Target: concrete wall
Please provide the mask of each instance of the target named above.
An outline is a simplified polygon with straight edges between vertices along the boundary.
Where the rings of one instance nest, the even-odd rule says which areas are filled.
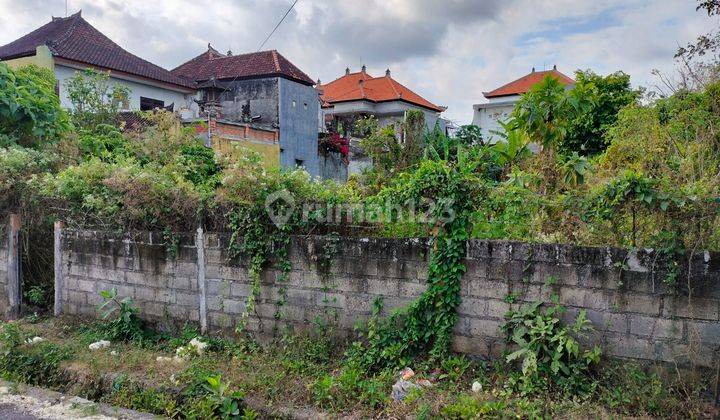
[[[308,86],[288,80],[279,78],[280,92],[280,162],[283,167],[295,167],[297,161],[302,161],[302,165],[313,177],[320,176],[318,149],[318,136],[317,117],[319,110],[319,99],[317,90],[312,86]]]
[[[8,263],[8,245],[7,247],[8,240],[7,221],[3,219],[3,224],[0,230],[0,319],[6,316],[9,310],[8,291],[7,287],[8,277],[8,273],[7,269]]]
[[[237,121],[241,121],[242,113],[242,107],[249,105],[250,117],[260,117],[254,121],[257,123],[267,124],[276,126],[280,123],[278,103],[279,97],[279,85],[278,78],[274,77],[270,78],[265,78],[245,80],[233,80],[230,90],[221,95],[222,110],[221,112],[224,119]]]
[[[476,125],[480,127],[484,140],[494,143],[502,138],[492,131],[503,131],[502,127],[499,123],[499,121],[505,122],[510,116],[514,109],[515,104],[521,96],[517,95],[515,96],[498,98],[488,103],[473,105],[473,111],[474,111],[472,124]]]
[[[112,76],[109,82],[112,85],[122,85],[130,89],[130,93],[127,110],[140,110],[140,98],[145,97],[164,101],[164,105],[167,106],[174,103],[174,111],[180,111],[183,109],[190,109],[193,103],[194,94],[180,92],[148,83],[144,83],[138,80],[134,81]],[[72,104],[70,100],[66,84],[68,80],[75,76],[76,73],[82,70],[55,63],[54,71],[59,83],[61,105],[66,108],[72,108]]]
[[[508,303],[510,295],[518,302],[550,299],[550,294],[558,294],[560,302],[568,307],[566,321],[585,308],[597,331],[585,341],[601,344],[606,355],[642,360],[672,362],[708,367],[720,361],[720,253],[698,252],[691,265],[693,292],[691,297],[662,285],[663,274],[651,268],[664,266],[652,251],[629,252],[621,249],[532,244],[502,241],[469,241],[466,261],[467,271],[462,283],[462,300],[454,340],[454,349],[466,353],[497,356],[507,346],[500,329],[505,312],[520,303]],[[241,316],[250,287],[246,258],[232,263],[227,258],[228,235],[205,235],[204,263],[200,285],[194,236],[183,237],[178,259],[167,259],[161,235],[142,233],[132,238],[113,237],[103,233],[64,231],[62,248],[65,289],[62,294],[64,312],[97,316],[98,291],[116,286],[120,295],[134,297],[143,317],[171,327],[206,317],[210,331],[232,331]],[[317,318],[337,323],[341,330],[350,333],[355,322],[369,317],[375,298],[384,297],[385,313],[407,304],[423,292],[427,275],[429,242],[417,239],[340,238],[336,254],[325,267],[322,263],[326,240],[319,237],[293,237],[290,250],[292,269],[287,284],[287,304],[278,309],[282,285],[274,281],[278,272],[270,268],[263,273],[261,291],[248,329],[267,339],[275,327],[287,325],[310,329]],[[205,291],[206,312],[200,313],[201,290]],[[279,322],[274,316],[279,309],[284,313]],[[549,278],[555,279],[551,286],[545,285]],[[619,270],[617,262],[628,268]]]
[[[440,113],[416,106],[412,104],[397,100],[399,101],[392,101],[375,103],[368,101],[358,101],[342,102],[334,104],[332,108],[324,109],[325,115],[336,115],[340,116],[357,115],[363,114],[375,116],[378,120],[380,128],[404,121],[405,112],[412,109],[420,110],[424,113],[427,130],[433,130],[437,121],[440,125],[441,130],[445,131],[445,122],[440,117]]]
[[[319,165],[320,175],[322,179],[331,179],[339,183],[343,183],[347,181],[348,177],[348,165],[343,161],[341,153],[333,152],[319,153]]]
[[[5,63],[11,68],[15,69],[29,65],[34,65],[52,70],[54,69],[54,60],[49,48],[45,45],[41,45],[36,48],[36,53],[35,55],[2,61]]]

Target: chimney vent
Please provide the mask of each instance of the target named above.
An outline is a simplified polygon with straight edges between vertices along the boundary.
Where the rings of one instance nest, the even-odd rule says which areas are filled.
[[[535,71],[535,67],[532,67],[532,68],[531,72],[534,73]]]
[[[229,49],[227,52],[227,56],[232,56],[233,54],[231,50]]]
[[[361,71],[364,72],[366,72],[366,66],[363,64]]]
[[[350,70],[349,67],[347,67],[345,73],[345,75],[349,75],[350,74]]]
[[[385,73],[386,75],[386,77],[390,77],[391,76],[391,72],[389,68],[387,68]]]
[[[557,70],[557,66],[555,65],[553,65],[553,70]]]

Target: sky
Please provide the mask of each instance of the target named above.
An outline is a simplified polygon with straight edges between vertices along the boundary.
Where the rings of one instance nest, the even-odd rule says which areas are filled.
[[[555,66],[569,76],[577,69],[591,69],[602,75],[621,70],[631,75],[633,85],[651,87],[658,83],[653,68],[671,74],[675,64],[672,56],[678,47],[717,27],[720,21],[695,10],[696,2],[692,0],[300,0],[262,49],[276,49],[299,67],[313,79],[328,82],[343,75],[346,67],[357,72],[364,63],[370,74],[380,76],[389,68],[395,79],[436,104],[449,107],[444,116],[459,124],[471,123],[472,104],[485,102],[482,94],[526,74],[534,67],[539,70]],[[218,50],[239,53],[256,51],[294,0],[67,0],[69,14],[81,9],[85,19],[127,50],[143,58],[170,69],[206,50],[209,42]],[[5,44],[48,22],[52,16],[65,16],[65,0],[0,0],[0,46]]]

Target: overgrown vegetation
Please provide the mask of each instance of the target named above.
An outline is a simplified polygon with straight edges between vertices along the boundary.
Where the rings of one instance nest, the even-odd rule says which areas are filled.
[[[689,388],[671,377],[664,377],[631,363],[620,365],[604,364],[585,377],[592,385],[587,393],[579,395],[556,394],[549,389],[523,394],[507,387],[518,377],[516,371],[498,360],[494,363],[457,356],[444,357],[434,366],[417,366],[416,376],[431,379],[432,386],[414,390],[400,403],[388,398],[389,388],[397,378],[390,370],[372,376],[359,369],[342,369],[344,343],[328,336],[285,335],[273,345],[265,347],[250,345],[239,347],[228,341],[201,337],[210,344],[207,351],[180,364],[159,362],[156,357],[172,354],[175,346],[197,337],[197,332],[188,328],[178,337],[164,335],[151,345],[134,342],[115,343],[109,348],[91,352],[87,347],[96,337],[97,325],[61,319],[36,323],[18,322],[0,325],[1,330],[11,332],[0,336],[1,358],[10,344],[13,349],[13,363],[0,365],[0,376],[6,379],[29,381],[115,405],[173,418],[264,418],[283,415],[287,409],[300,408],[305,416],[316,417],[325,412],[331,416],[352,415],[363,418],[406,417],[433,418],[521,417],[525,418],[646,416],[695,418],[711,414],[701,401],[697,387]],[[44,337],[46,341],[30,345],[23,340],[35,336]],[[57,363],[58,354],[47,349],[59,349],[63,358]],[[474,382],[480,385],[475,393],[469,385]]]
[[[445,374],[462,378],[462,361],[449,362],[452,331],[456,324],[466,239],[489,238],[626,247],[654,247],[659,251],[658,268],[667,284],[692,295],[692,281],[681,268],[688,251],[720,248],[720,84],[716,61],[702,64],[713,69],[702,82],[681,84],[669,95],[658,95],[639,101],[642,91],[631,89],[628,75],[618,72],[603,77],[589,71],[576,73],[578,83],[570,90],[549,76],[523,96],[495,144],[485,144],[477,127],[463,127],[456,136],[448,136],[437,127],[427,131],[422,111],[409,111],[403,122],[382,127],[374,117],[359,120],[354,132],[362,135],[361,144],[375,166],[344,185],[314,180],[304,171],[262,167],[260,156],[242,148],[221,154],[205,148],[192,129],[183,126],[172,114],[160,111],[143,114],[148,126],[127,132],[116,117],[129,92],[109,86],[107,76],[90,71],[79,74],[67,84],[75,110],[70,114],[59,107],[52,74],[34,67],[13,70],[0,62],[0,212],[21,214],[29,224],[48,228],[53,220],[62,219],[73,227],[92,227],[118,231],[147,230],[162,232],[169,258],[178,254],[178,233],[203,229],[231,231],[230,256],[248,261],[253,286],[236,330],[245,341],[264,269],[273,263],[279,270],[274,282],[280,286],[276,318],[281,321],[286,300],[284,287],[291,269],[287,253],[291,234],[345,232],[361,227],[363,234],[429,237],[432,243],[426,291],[404,309],[382,318],[382,301],[332,373],[307,360],[286,369],[318,368],[321,373],[310,379],[314,404],[334,411],[353,404],[378,411],[388,406],[385,390],[398,369],[413,364],[429,371],[446,363]],[[582,349],[578,338],[588,327],[584,316],[568,327],[558,320],[559,307],[536,304],[508,313],[507,336],[518,349],[504,358],[512,366],[521,361],[520,371],[498,373],[493,383],[522,397],[506,395],[500,400],[463,394],[443,408],[420,406],[417,414],[432,413],[450,417],[481,415],[503,416],[511,410],[524,410],[530,417],[548,415],[548,407],[535,399],[551,388],[576,399],[599,395],[631,413],[643,414],[636,401],[603,388],[594,369],[599,351]],[[59,349],[47,347],[48,359],[29,351],[11,328],[6,332],[3,375],[32,382],[50,381],[66,353]],[[99,333],[112,340],[151,346],[163,340],[158,334],[149,338],[130,301],[107,290],[105,308],[117,310]],[[228,393],[216,371],[202,377],[202,415],[231,417],[243,415],[240,394]],[[175,416],[184,402],[164,396],[121,394],[117,398],[126,405]],[[26,286],[26,299],[40,305],[52,288],[47,280]],[[711,42],[680,52],[687,57],[715,48]],[[17,376],[33,366],[39,378]],[[701,4],[712,16],[718,9],[707,2]],[[162,407],[145,407],[160,400]]]

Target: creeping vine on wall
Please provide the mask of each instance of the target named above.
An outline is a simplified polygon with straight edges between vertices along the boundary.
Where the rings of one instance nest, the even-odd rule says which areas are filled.
[[[466,159],[465,154],[460,150],[456,164],[443,161],[425,161],[412,173],[403,174],[393,187],[386,191],[386,198],[398,203],[419,205],[424,202],[425,211],[430,217],[429,231],[433,237],[428,273],[427,288],[424,293],[407,307],[385,319],[373,318],[368,324],[364,342],[355,342],[348,353],[348,363],[367,369],[377,369],[406,365],[413,359],[427,356],[436,360],[446,355],[450,348],[453,329],[458,318],[457,308],[460,303],[460,281],[466,270],[464,263],[466,241],[471,227],[470,216],[473,203],[481,194],[477,189],[479,182],[475,182],[477,165]]]

